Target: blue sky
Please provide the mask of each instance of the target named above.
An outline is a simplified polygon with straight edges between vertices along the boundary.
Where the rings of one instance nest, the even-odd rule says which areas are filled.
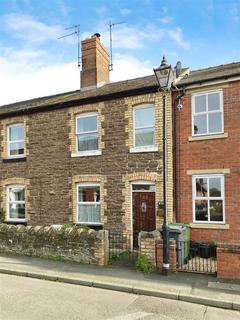
[[[96,32],[101,33],[105,47],[109,46],[108,24],[110,20],[114,22],[126,22],[114,27],[113,36],[114,70],[111,74],[111,80],[115,81],[152,74],[152,68],[159,65],[164,53],[173,66],[180,59],[183,65],[195,69],[238,61],[240,61],[240,0],[171,0],[167,1],[157,0],[123,0],[99,1],[87,0],[50,0],[46,1],[34,0],[0,0],[0,84],[1,90],[0,105],[25,99],[79,89],[79,71],[77,67],[77,41],[74,36],[58,40],[57,38],[69,32],[64,29],[77,24],[80,24],[81,40]]]

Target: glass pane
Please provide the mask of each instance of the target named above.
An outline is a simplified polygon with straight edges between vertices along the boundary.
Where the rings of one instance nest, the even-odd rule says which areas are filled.
[[[85,205],[79,204],[78,207],[78,221],[81,222],[100,222],[100,205],[97,204],[93,205]]]
[[[25,219],[25,204],[21,204],[11,203],[9,205],[9,218],[14,219]]]
[[[196,200],[195,203],[195,217],[196,221],[208,221],[208,204],[207,200]]]
[[[149,191],[154,192],[155,190],[155,185],[150,185],[140,184],[136,184],[138,185],[133,185],[133,191]]]
[[[202,134],[207,133],[207,116],[205,115],[196,115],[198,116],[194,116],[194,134]]]
[[[100,202],[100,187],[98,186],[79,186],[78,191],[78,202]]]
[[[210,203],[210,221],[223,221],[223,205],[222,200],[211,200]]]
[[[197,178],[196,181],[196,197],[207,197],[207,179],[205,178]]]
[[[77,120],[77,133],[81,133],[91,131],[97,131],[97,116],[91,116],[87,117],[79,118]]]
[[[221,109],[220,108],[220,94],[218,93],[213,93],[208,95],[208,111],[217,110]]]
[[[98,150],[98,134],[89,134],[85,135],[78,135],[78,151],[85,151]]]
[[[201,96],[196,96],[195,99],[195,113],[202,112],[206,112],[206,95],[199,95]]]
[[[147,127],[151,127],[154,126],[154,107],[151,107],[147,108],[143,108],[135,109],[135,128]]]
[[[215,177],[217,178],[209,178],[209,189],[210,197],[221,197],[221,178],[219,177]]]
[[[147,128],[143,129],[136,129],[135,132],[135,147],[152,146],[154,145],[154,129],[152,128]]]
[[[208,115],[209,127],[209,133],[220,132],[222,132],[222,119],[220,111],[219,113],[215,113],[211,114]]]
[[[25,193],[23,188],[16,188],[18,187],[9,189],[9,201],[25,201]]]
[[[17,126],[13,126],[9,128],[9,140],[12,141],[20,140],[24,140],[24,127],[21,125]]]
[[[9,144],[10,154],[11,156],[16,155],[23,155],[24,153],[24,142],[18,142],[16,143],[11,143]]]

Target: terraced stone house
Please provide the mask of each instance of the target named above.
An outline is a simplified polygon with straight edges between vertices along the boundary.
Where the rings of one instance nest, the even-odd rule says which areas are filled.
[[[158,210],[158,203],[163,199],[162,184],[162,97],[154,75],[133,80],[109,83],[109,56],[99,39],[98,34],[82,42],[82,59],[81,90],[49,97],[40,98],[0,107],[1,157],[0,169],[1,205],[5,213],[5,220],[9,223],[23,223],[31,225],[46,225],[72,223],[85,224],[94,228],[103,228],[133,235],[135,241],[140,230],[152,231],[163,222]],[[167,113],[168,157],[168,217],[170,223],[173,219],[173,184],[172,147],[172,110],[171,95],[169,94],[166,101]]]

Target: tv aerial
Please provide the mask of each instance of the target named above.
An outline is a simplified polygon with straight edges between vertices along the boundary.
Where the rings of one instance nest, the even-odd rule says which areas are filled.
[[[68,34],[62,36],[56,39],[60,39],[68,37],[74,35],[77,37],[77,64],[79,69],[81,65],[80,50],[80,25],[78,24],[79,25],[75,25],[71,27],[65,28],[65,30],[74,30],[74,31]]]
[[[109,71],[113,71],[113,49],[112,42],[113,44],[112,35],[113,30],[112,32],[113,27],[117,25],[123,24],[126,22],[121,22],[113,23],[110,19],[109,24],[109,32],[110,40],[109,38],[110,42],[110,58]]]

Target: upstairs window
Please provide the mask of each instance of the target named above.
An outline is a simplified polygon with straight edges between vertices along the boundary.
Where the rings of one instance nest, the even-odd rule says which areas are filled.
[[[134,122],[134,147],[137,148],[142,148],[153,147],[155,143],[155,110],[154,106],[150,105],[145,105],[143,106],[135,107],[134,110],[133,114]]]
[[[17,185],[15,186],[9,186],[7,190],[8,203],[8,220],[12,220],[23,221],[25,220],[25,190],[24,186]]]
[[[224,223],[224,175],[210,175],[208,176],[193,176],[193,202],[194,222],[205,223]]]
[[[8,126],[8,157],[12,158],[25,156],[24,155],[25,153],[24,146],[24,134],[25,136],[24,129],[24,125],[22,124],[16,124]]]
[[[199,135],[203,135],[223,133],[223,92],[220,90],[214,91],[198,94],[194,94],[192,98],[192,135],[196,136]]]
[[[78,185],[77,192],[77,203],[78,221],[79,223],[90,224],[99,224],[100,222],[100,186],[98,185]]]
[[[98,150],[98,118],[97,114],[93,113],[95,114],[88,114],[82,115],[77,117],[76,122],[76,126],[77,146],[77,152],[89,152],[93,151]]]

